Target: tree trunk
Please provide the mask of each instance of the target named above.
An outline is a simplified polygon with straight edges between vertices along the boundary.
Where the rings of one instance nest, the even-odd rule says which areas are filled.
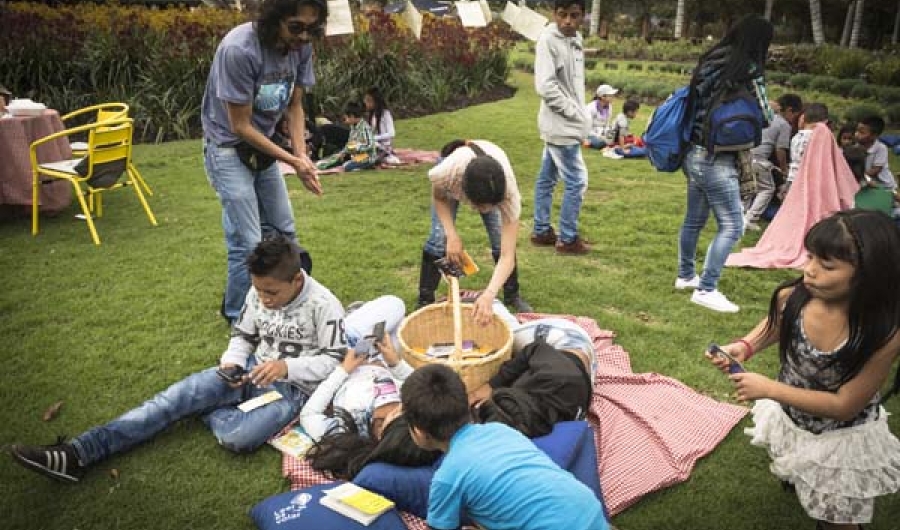
[[[818,46],[823,45],[825,40],[824,36],[822,20],[822,16],[820,0],[809,0],[812,31],[814,44]]]
[[[771,21],[772,12],[773,10],[774,0],[766,0],[765,6],[764,17],[767,21]],[[679,0],[680,3],[684,0]]]
[[[849,44],[850,33],[856,6],[856,0],[851,0],[848,5],[842,32],[840,43],[840,47],[847,47]]]
[[[895,20],[891,42],[894,45],[898,44],[898,37],[900,37],[900,2],[898,2],[897,15],[896,13]]]
[[[862,20],[863,18],[864,6],[865,0],[857,0],[853,26],[850,37],[849,48],[854,48],[858,47],[859,40]]]
[[[685,6],[686,0],[677,0],[677,5],[675,22],[674,33],[674,38],[677,40],[681,39],[683,35],[684,18]]]
[[[589,35],[596,36],[599,30],[600,14],[601,0],[592,0],[591,5],[591,9],[589,27]]]

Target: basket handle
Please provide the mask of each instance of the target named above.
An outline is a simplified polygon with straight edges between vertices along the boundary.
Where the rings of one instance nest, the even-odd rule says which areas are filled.
[[[447,278],[450,285],[452,309],[453,313],[454,350],[450,358],[456,361],[461,360],[463,352],[462,349],[462,325],[461,306],[459,286],[457,277],[451,275]]]

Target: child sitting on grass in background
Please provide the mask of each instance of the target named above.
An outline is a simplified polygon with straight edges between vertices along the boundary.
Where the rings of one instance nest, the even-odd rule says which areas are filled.
[[[862,118],[857,125],[856,134],[856,141],[867,150],[865,169],[867,185],[881,187],[887,189],[896,194],[898,185],[889,167],[889,155],[887,146],[878,140],[878,136],[884,132],[885,122],[881,117],[872,115]]]
[[[320,161],[316,165],[319,170],[332,169],[340,164],[346,172],[372,168],[378,164],[377,144],[371,127],[365,119],[365,108],[360,102],[352,101],[345,106],[343,120],[350,128],[348,141],[342,150]]]
[[[612,109],[611,96],[617,94],[618,90],[607,84],[602,84],[596,90],[594,99],[587,104],[586,109],[591,119],[591,130],[587,139],[584,140],[584,146],[596,149],[602,149],[607,146],[608,136],[610,132],[610,127],[612,119]]]
[[[769,469],[788,486],[793,485],[801,505],[820,530],[856,529],[871,521],[875,498],[900,492],[900,441],[890,431],[879,393],[895,360],[900,356],[900,231],[884,213],[865,210],[841,211],[816,223],[807,233],[803,243],[809,255],[802,276],[779,285],[771,299],[768,316],[743,338],[721,347],[739,362],[748,362],[754,353],[777,343],[780,363],[777,381],[751,371],[729,374],[740,400],[757,400],[752,410],[754,427],[747,430],[753,445],[766,447],[773,461]],[[707,353],[707,357],[727,375],[729,362]],[[900,374],[896,374],[889,396],[900,387]]]
[[[501,423],[471,424],[466,389],[460,377],[447,366],[440,364],[430,364],[414,371],[405,381],[401,390],[404,415],[409,423],[412,437],[417,446],[427,450],[439,450],[446,453],[432,480],[429,493],[427,524],[433,530],[453,530],[461,527],[460,515],[463,510],[480,527],[493,530],[507,529],[530,530],[563,528],[567,530],[605,530],[609,528],[602,505],[592,490],[557,465],[521,433]]]
[[[630,133],[630,122],[635,118],[641,104],[635,99],[629,99],[623,105],[622,112],[618,115],[613,123],[610,136],[611,138],[609,146],[603,154],[610,158],[618,158],[627,157],[632,154],[634,148],[643,148],[643,143],[641,139]],[[643,154],[643,150],[639,153]]]

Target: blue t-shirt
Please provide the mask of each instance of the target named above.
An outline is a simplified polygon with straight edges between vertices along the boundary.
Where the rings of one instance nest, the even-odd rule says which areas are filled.
[[[233,145],[241,140],[231,130],[225,102],[245,105],[252,104],[252,122],[255,128],[268,137],[272,136],[275,127],[288,105],[295,86],[312,86],[315,82],[312,64],[312,45],[308,44],[284,54],[262,47],[252,21],[233,28],[221,41],[214,56],[202,102],[202,124],[205,136],[217,145]]]
[[[608,526],[601,503],[590,489],[557,465],[521,433],[501,423],[467,424],[452,437],[449,449],[431,482],[427,522],[430,527],[441,530],[457,529],[460,525],[460,513],[463,509],[473,521],[490,530],[606,530]]]

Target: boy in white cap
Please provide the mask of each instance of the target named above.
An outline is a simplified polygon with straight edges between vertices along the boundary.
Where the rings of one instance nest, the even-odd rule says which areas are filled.
[[[596,89],[595,96],[592,101],[587,104],[586,108],[591,120],[591,131],[588,137],[584,142],[584,146],[596,149],[602,149],[607,145],[612,115],[612,110],[611,97],[619,92],[617,89],[608,84],[602,84]]]

